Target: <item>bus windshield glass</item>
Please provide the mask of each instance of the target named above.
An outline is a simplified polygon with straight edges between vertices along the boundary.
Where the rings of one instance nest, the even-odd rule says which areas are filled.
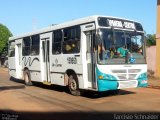
[[[99,43],[98,48],[98,63],[101,64],[144,64],[145,62],[144,36],[143,33],[132,31],[128,31],[118,30],[114,29],[114,30],[102,28],[98,30],[100,31],[99,32],[98,35],[101,42]]]

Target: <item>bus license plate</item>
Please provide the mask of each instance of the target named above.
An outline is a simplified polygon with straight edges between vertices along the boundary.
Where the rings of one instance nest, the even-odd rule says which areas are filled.
[[[118,89],[129,88],[133,88],[137,87],[138,81],[134,80],[129,80],[131,81],[121,81],[117,82],[119,83]]]

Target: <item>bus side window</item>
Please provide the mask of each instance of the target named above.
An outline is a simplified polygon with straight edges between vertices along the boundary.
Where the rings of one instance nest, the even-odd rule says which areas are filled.
[[[62,31],[61,30],[57,30],[53,32],[52,46],[52,53],[55,54],[60,54],[61,52],[61,47],[62,35]]]
[[[30,37],[27,37],[23,38],[23,51],[22,52],[23,56],[29,56],[30,54],[30,47],[31,41]]]
[[[64,34],[63,49],[63,53],[66,54],[79,53],[80,51],[80,26],[76,26],[72,27],[64,29]]]
[[[31,51],[31,55],[39,55],[39,51],[40,43],[40,36],[38,35],[34,35],[31,37],[32,39]]]
[[[11,41],[13,42],[9,42],[9,55],[7,56],[11,57],[14,57],[15,55],[15,41]]]

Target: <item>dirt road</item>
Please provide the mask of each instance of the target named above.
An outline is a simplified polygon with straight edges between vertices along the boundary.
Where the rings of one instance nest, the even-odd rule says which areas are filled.
[[[4,70],[0,70],[0,112],[1,114],[0,119],[7,120],[4,118],[11,118],[23,120],[37,119],[41,120],[54,119],[69,119],[73,120],[74,119],[78,120],[85,119],[101,119],[106,119],[106,117],[110,117],[112,119],[118,119],[117,114],[125,114],[127,113],[135,118],[135,114],[141,112],[147,116],[149,111],[152,115],[156,115],[159,119],[160,107],[160,89],[144,88],[139,88],[120,90],[119,94],[115,94],[114,92],[107,92],[100,94],[92,92],[87,91],[83,96],[73,96],[68,93],[68,89],[64,87],[56,86],[47,86],[40,84],[35,83],[35,86],[25,86],[22,80],[14,80],[9,78],[8,72]]]

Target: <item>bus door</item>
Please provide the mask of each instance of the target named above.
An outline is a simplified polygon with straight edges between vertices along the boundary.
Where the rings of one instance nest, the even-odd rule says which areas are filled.
[[[15,47],[15,64],[16,68],[15,66],[16,70],[16,78],[18,78],[22,79],[22,40],[20,39],[18,40],[16,40],[15,43],[16,44]]]
[[[45,38],[41,39],[41,66],[42,64],[41,69],[42,75],[41,73],[42,77],[42,81],[45,83],[50,83],[51,82],[50,75],[50,39],[48,38]]]
[[[86,39],[87,52],[86,55],[87,53],[86,58],[87,64],[88,78],[88,82],[90,83],[91,87],[91,88],[95,89],[97,84],[96,84],[95,69],[96,58],[95,55],[96,57],[95,52],[96,54],[95,49],[95,31],[87,31],[86,33],[85,31]]]
[[[82,33],[81,38],[82,42],[81,44],[82,48],[81,52],[82,50],[82,54],[83,68],[83,74],[84,84],[84,88],[94,89],[98,88],[96,87],[97,85],[95,73],[95,69],[96,59],[94,49],[95,30],[96,29],[95,24],[96,23],[90,23],[88,24],[82,25],[81,28]]]

